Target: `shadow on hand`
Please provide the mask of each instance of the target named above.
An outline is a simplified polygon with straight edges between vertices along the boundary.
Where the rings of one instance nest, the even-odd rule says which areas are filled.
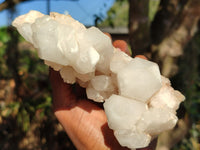
[[[54,111],[63,110],[67,110],[71,109],[75,107],[79,107],[83,109],[88,112],[90,112],[93,110],[103,108],[103,104],[101,103],[95,103],[97,102],[87,100],[87,98],[85,88],[80,87],[78,84],[73,84],[73,85],[65,83],[64,83],[62,78],[61,77],[59,72],[58,71],[54,71],[51,67],[49,70],[49,76],[52,88],[53,97],[53,101]]]
[[[101,129],[105,140],[105,146],[106,144],[109,148],[110,147],[111,150],[129,150],[129,149],[125,147],[121,147],[120,145],[114,136],[113,130],[112,130],[109,128],[107,123],[103,124],[105,125],[102,125]]]
[[[81,110],[90,114],[92,114],[92,111],[102,111],[103,109],[103,103],[98,103],[91,100],[88,100],[86,94],[85,89],[80,87],[79,85],[75,84],[72,85],[64,83],[62,78],[61,77],[59,72],[55,71],[51,68],[50,69],[50,74],[49,72],[50,81],[52,86],[53,94],[53,99],[54,111],[67,110],[69,110],[77,108],[81,108]],[[129,149],[125,147],[121,147],[120,145],[114,136],[113,131],[108,126],[107,122],[101,126],[101,131],[103,135],[105,145],[111,149],[112,150],[127,150]],[[153,141],[148,148],[143,148],[139,150],[154,150],[156,145],[157,140],[158,139],[154,140]],[[104,112],[101,114],[105,116],[105,113]],[[93,118],[94,120],[98,118]],[[91,115],[91,117],[95,117],[93,116]]]

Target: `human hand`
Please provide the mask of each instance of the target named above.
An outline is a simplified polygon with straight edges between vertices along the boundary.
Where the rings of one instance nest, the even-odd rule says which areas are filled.
[[[87,99],[85,94],[85,90],[77,85],[72,85],[64,83],[59,73],[50,68],[50,81],[52,86],[53,94],[53,104],[55,115],[73,142],[77,149],[84,150],[82,149],[91,150],[104,150],[108,149],[117,150],[125,150],[129,148],[121,147],[120,145],[114,136],[113,131],[108,127],[106,115],[103,109],[102,104],[96,103]],[[152,142],[148,148],[144,148],[141,150],[151,150],[155,149],[156,142]]]

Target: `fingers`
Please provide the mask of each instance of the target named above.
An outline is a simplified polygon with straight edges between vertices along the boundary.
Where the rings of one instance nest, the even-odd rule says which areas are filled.
[[[123,40],[116,40],[112,43],[115,48],[118,48],[122,51],[126,53],[127,55],[131,56],[131,49],[130,51],[127,43],[127,42]],[[148,60],[147,57],[146,57],[143,55],[137,55],[134,57],[138,57],[143,59]],[[111,34],[110,34],[106,32],[103,33],[106,35],[112,40],[112,38]]]
[[[111,33],[105,32],[103,33],[106,35],[112,40],[112,38],[110,34]]]
[[[129,49],[127,42],[123,40],[116,40],[112,43],[115,48],[119,48],[120,50],[124,52],[128,55],[131,56],[131,51]],[[105,32],[103,33],[106,35],[112,40],[112,37],[109,33]]]
[[[54,71],[51,67],[49,70],[49,76],[52,89],[53,99],[53,103],[54,111],[65,109],[71,107],[76,101],[75,97],[72,91],[72,86],[69,84],[64,83],[62,78],[61,77],[59,72],[58,71]]]
[[[135,57],[141,58],[147,60],[148,60],[147,57],[146,57],[143,55],[136,55]]]
[[[120,48],[119,49],[124,52],[128,55],[131,56],[131,51],[128,46],[127,42],[126,42],[123,40],[116,40],[113,42],[113,46],[116,48]]]

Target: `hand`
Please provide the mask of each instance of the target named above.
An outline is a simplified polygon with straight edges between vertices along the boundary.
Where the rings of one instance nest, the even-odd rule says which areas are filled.
[[[129,148],[121,147],[115,138],[112,130],[108,128],[107,119],[105,113],[101,104],[90,101],[92,100],[87,100],[84,89],[83,89],[76,85],[72,85],[64,83],[59,73],[50,68],[50,81],[52,86],[53,94],[53,104],[55,115],[73,142],[77,149],[84,150],[105,150],[109,149],[116,150],[125,150]],[[154,150],[156,142],[152,142],[154,143],[147,148],[142,149],[144,150]]]

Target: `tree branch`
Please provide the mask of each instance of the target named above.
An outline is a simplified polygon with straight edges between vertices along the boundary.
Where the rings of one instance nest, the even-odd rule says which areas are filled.
[[[0,11],[4,11],[3,10],[11,8],[16,5],[20,3],[21,2],[28,1],[32,1],[30,0],[5,0],[4,2],[0,4]],[[67,0],[70,1],[80,1],[78,0]],[[65,1],[63,0],[55,0],[58,1]]]
[[[26,0],[5,0],[4,2],[0,4],[0,11],[2,11],[6,9],[11,8],[17,4],[24,1],[28,1]]]

